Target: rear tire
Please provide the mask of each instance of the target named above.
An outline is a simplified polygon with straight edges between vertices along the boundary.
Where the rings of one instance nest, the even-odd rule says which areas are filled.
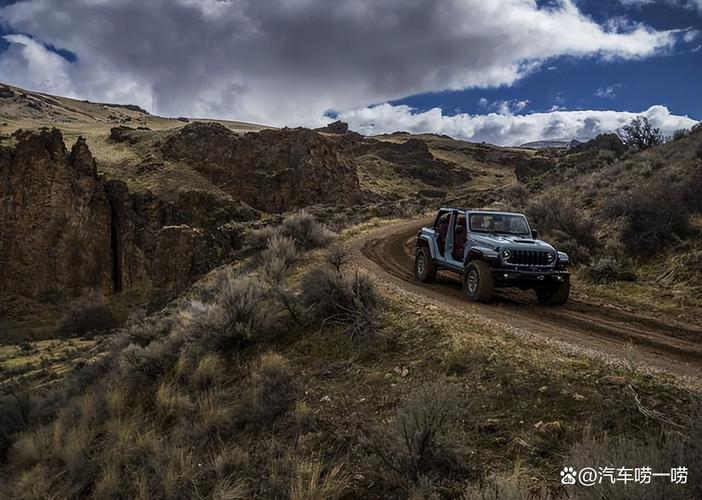
[[[567,277],[564,281],[548,287],[538,288],[535,289],[538,301],[542,304],[547,305],[562,305],[566,303],[569,297],[570,289],[570,282]]]
[[[437,270],[428,247],[424,246],[419,246],[416,250],[415,258],[414,273],[417,280],[424,283],[431,283],[435,281]]]
[[[488,302],[493,298],[494,292],[494,281],[490,267],[485,261],[475,260],[469,262],[464,271],[463,278],[463,291],[464,295],[469,301],[480,302]]]

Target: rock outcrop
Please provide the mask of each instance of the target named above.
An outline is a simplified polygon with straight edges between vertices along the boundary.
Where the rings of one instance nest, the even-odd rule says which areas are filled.
[[[327,125],[327,126],[314,129],[315,131],[324,133],[342,135],[349,133],[349,127],[347,123],[338,120],[334,122]]]
[[[357,147],[357,153],[362,154],[371,154],[391,164],[393,169],[397,174],[414,178],[431,185],[444,188],[453,184],[470,180],[473,174],[467,168],[458,168],[456,164],[436,158],[429,149],[425,140],[411,138],[403,142],[372,140],[365,141]]]
[[[78,139],[69,155],[60,132],[55,129],[32,133],[15,133],[18,142],[13,151],[6,147],[0,157],[0,289],[3,295],[12,292],[39,300],[61,295],[77,296],[91,289],[112,291],[111,218],[110,202],[102,180],[98,177],[94,161],[83,139]]]
[[[351,150],[344,140],[328,137],[308,129],[265,130],[240,136],[221,124],[195,122],[184,127],[168,139],[163,147],[164,157],[169,160],[183,162],[195,169],[235,199],[243,201],[256,209],[271,212],[282,212],[317,204],[351,204],[360,197],[359,182]]]
[[[218,223],[257,218],[256,211],[233,200],[222,199],[207,192],[185,191],[174,200],[163,200],[150,193],[130,193],[123,181],[103,179],[97,172],[96,163],[85,141],[80,137],[68,153],[60,131],[44,129],[38,132],[19,131],[14,134],[16,147],[0,147],[0,315],[4,312],[3,304],[12,296],[42,302],[57,302],[93,292],[108,294],[128,288],[142,281],[149,283],[158,295],[179,290],[228,257],[239,244],[218,230]]]

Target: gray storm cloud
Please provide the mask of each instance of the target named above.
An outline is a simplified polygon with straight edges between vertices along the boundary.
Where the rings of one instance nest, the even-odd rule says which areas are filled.
[[[657,31],[642,25],[600,25],[580,13],[572,0],[563,0],[547,8],[539,8],[534,0],[340,0],[46,0],[23,0],[0,9],[0,18],[9,34],[10,49],[0,55],[0,80],[40,90],[92,99],[137,103],[158,114],[230,118],[276,125],[316,125],[325,121],[324,113],[332,109],[343,113],[414,94],[451,89],[510,85],[552,57],[561,56],[637,59],[668,51],[676,42],[679,32]],[[77,58],[71,62],[48,50],[46,44],[72,52]]]

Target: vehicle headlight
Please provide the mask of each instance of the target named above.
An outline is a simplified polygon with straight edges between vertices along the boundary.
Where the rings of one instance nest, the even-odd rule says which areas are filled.
[[[551,263],[555,261],[556,255],[552,252],[548,252],[546,257],[548,262]]]
[[[508,261],[511,257],[512,255],[510,250],[508,249],[503,249],[501,252],[501,256],[504,261]]]

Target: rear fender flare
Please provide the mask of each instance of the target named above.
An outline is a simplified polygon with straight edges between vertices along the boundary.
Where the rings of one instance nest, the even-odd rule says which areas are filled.
[[[425,246],[429,248],[432,259],[436,259],[437,255],[436,243],[434,239],[425,234],[419,234],[417,242],[417,247],[421,246]]]

